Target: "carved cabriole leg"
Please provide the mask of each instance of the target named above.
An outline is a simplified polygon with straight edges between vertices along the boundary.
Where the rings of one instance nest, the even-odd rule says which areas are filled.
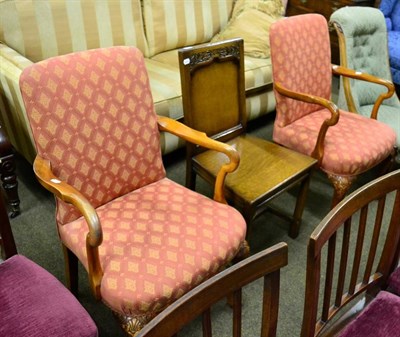
[[[232,263],[236,263],[245,259],[250,256],[250,248],[248,243],[245,239],[241,244],[237,253],[235,257],[233,258]]]
[[[154,313],[150,313],[146,315],[138,316],[133,317],[124,315],[114,311],[112,311],[114,316],[117,320],[124,331],[127,335],[132,337],[136,336],[139,331],[155,316]]]
[[[397,164],[400,164],[400,156],[398,159],[397,157],[399,153],[399,150],[397,146],[395,145],[392,151],[390,156],[384,161],[380,176],[390,172],[391,171],[396,168],[396,159],[398,162]]]
[[[342,176],[331,174],[327,174],[329,179],[332,183],[334,188],[334,195],[332,201],[331,208],[335,207],[345,196],[350,187],[352,183],[356,180],[357,176]]]

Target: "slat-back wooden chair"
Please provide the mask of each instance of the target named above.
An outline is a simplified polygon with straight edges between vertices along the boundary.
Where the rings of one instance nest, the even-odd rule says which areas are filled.
[[[367,299],[372,297],[381,289],[385,288],[389,275],[395,268],[399,260],[400,224],[400,169],[373,181],[360,188],[347,197],[334,208],[322,221],[311,235],[308,246],[306,286],[303,321],[301,337],[306,337],[330,334],[339,329],[353,317],[348,313],[347,318],[328,326],[332,319],[346,308],[348,304],[364,293]],[[324,276],[324,288],[320,287],[322,271],[323,256],[326,252],[326,270]],[[322,304],[322,310],[319,310],[319,304]],[[322,293],[322,301],[318,300]],[[342,237],[337,231],[342,231]],[[358,302],[361,307],[363,302]],[[324,247],[328,250],[323,252]]]

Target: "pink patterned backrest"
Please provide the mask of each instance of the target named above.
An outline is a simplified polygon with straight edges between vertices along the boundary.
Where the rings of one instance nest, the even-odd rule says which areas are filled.
[[[165,177],[165,171],[162,161],[159,140],[159,135],[148,78],[141,52],[134,47],[114,47],[80,52],[51,58],[35,64],[23,71],[20,80],[20,85],[38,154],[42,157],[50,160],[54,174],[77,188],[90,202],[96,208],[120,196]],[[57,200],[57,221],[62,224],[76,219],[81,215],[65,202]]]
[[[271,60],[272,64],[274,82],[278,82],[288,89],[330,99],[332,75],[331,74],[331,61],[330,44],[327,20],[322,15],[316,14],[306,14],[304,15],[294,16],[285,18],[276,22],[271,26],[270,33]],[[314,111],[321,109],[320,106],[302,102],[285,97],[275,91],[275,95],[277,103],[277,114],[275,122],[276,126],[283,127]]]

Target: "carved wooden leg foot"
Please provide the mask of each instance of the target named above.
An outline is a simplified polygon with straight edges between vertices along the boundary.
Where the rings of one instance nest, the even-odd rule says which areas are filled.
[[[395,166],[400,164],[400,155],[399,150],[397,146],[394,146],[393,150],[391,154],[384,163],[382,168],[381,175],[383,175],[390,172],[391,171],[397,167]]]
[[[236,263],[243,260],[248,257],[250,256],[250,248],[248,243],[245,239],[241,244],[241,245],[236,255],[232,261],[232,263]]]
[[[328,178],[332,183],[334,187],[334,195],[332,201],[331,208],[335,207],[345,196],[350,187],[352,183],[356,180],[357,176],[340,176],[332,174],[328,174]]]
[[[133,337],[137,335],[138,333],[153,317],[152,315],[134,316],[136,317],[126,316],[124,315],[113,311],[113,314],[124,331],[127,335]]]

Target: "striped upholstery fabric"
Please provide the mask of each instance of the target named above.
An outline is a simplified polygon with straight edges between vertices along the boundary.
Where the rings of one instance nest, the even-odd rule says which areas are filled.
[[[183,111],[181,93],[181,89],[178,60],[177,50],[174,50],[162,53],[146,60],[146,66],[148,70],[150,78],[151,88],[154,99],[157,114],[175,119],[179,119],[183,118]],[[262,59],[245,56],[245,86],[246,90],[259,87],[265,84],[272,84],[272,69],[270,59]],[[246,102],[248,117],[251,120],[261,116],[261,111],[271,111],[275,105],[275,101],[272,90],[263,94],[259,94],[253,97],[249,97]]]
[[[186,46],[207,42],[226,25],[231,15],[234,0],[205,1],[193,0],[171,0],[167,1],[161,0],[143,0],[143,15],[149,47],[149,51],[150,57],[161,52]]]
[[[21,96],[18,81],[22,70],[33,63],[51,57],[77,51],[119,45],[136,46],[145,56],[153,95],[156,113],[163,116],[179,119],[183,116],[177,49],[189,45],[207,42],[227,24],[233,11],[235,0],[98,0],[23,0],[0,0],[0,122],[15,149],[32,163],[36,153]],[[270,59],[260,59],[245,57],[246,89],[257,88],[272,83],[271,64]],[[275,100],[271,86],[260,90],[246,100],[248,117],[251,120],[274,110]],[[162,154],[167,154],[183,146],[184,142],[171,134],[161,133]]]
[[[19,84],[19,78],[23,69],[32,64],[32,62],[22,56],[12,49],[0,43],[0,119],[0,124],[5,131],[9,140],[18,152],[22,154],[28,161],[33,162],[36,152],[33,143],[33,139],[31,133],[20,91]]]
[[[141,4],[139,0],[115,0],[111,1],[81,0],[70,1],[66,0],[45,0],[37,1],[29,0],[27,1],[3,1],[0,6],[0,22],[1,20],[0,40],[30,60],[36,62],[54,56],[61,55],[76,51],[119,45],[132,45],[138,47],[145,55],[147,51],[146,41],[141,14]]]

